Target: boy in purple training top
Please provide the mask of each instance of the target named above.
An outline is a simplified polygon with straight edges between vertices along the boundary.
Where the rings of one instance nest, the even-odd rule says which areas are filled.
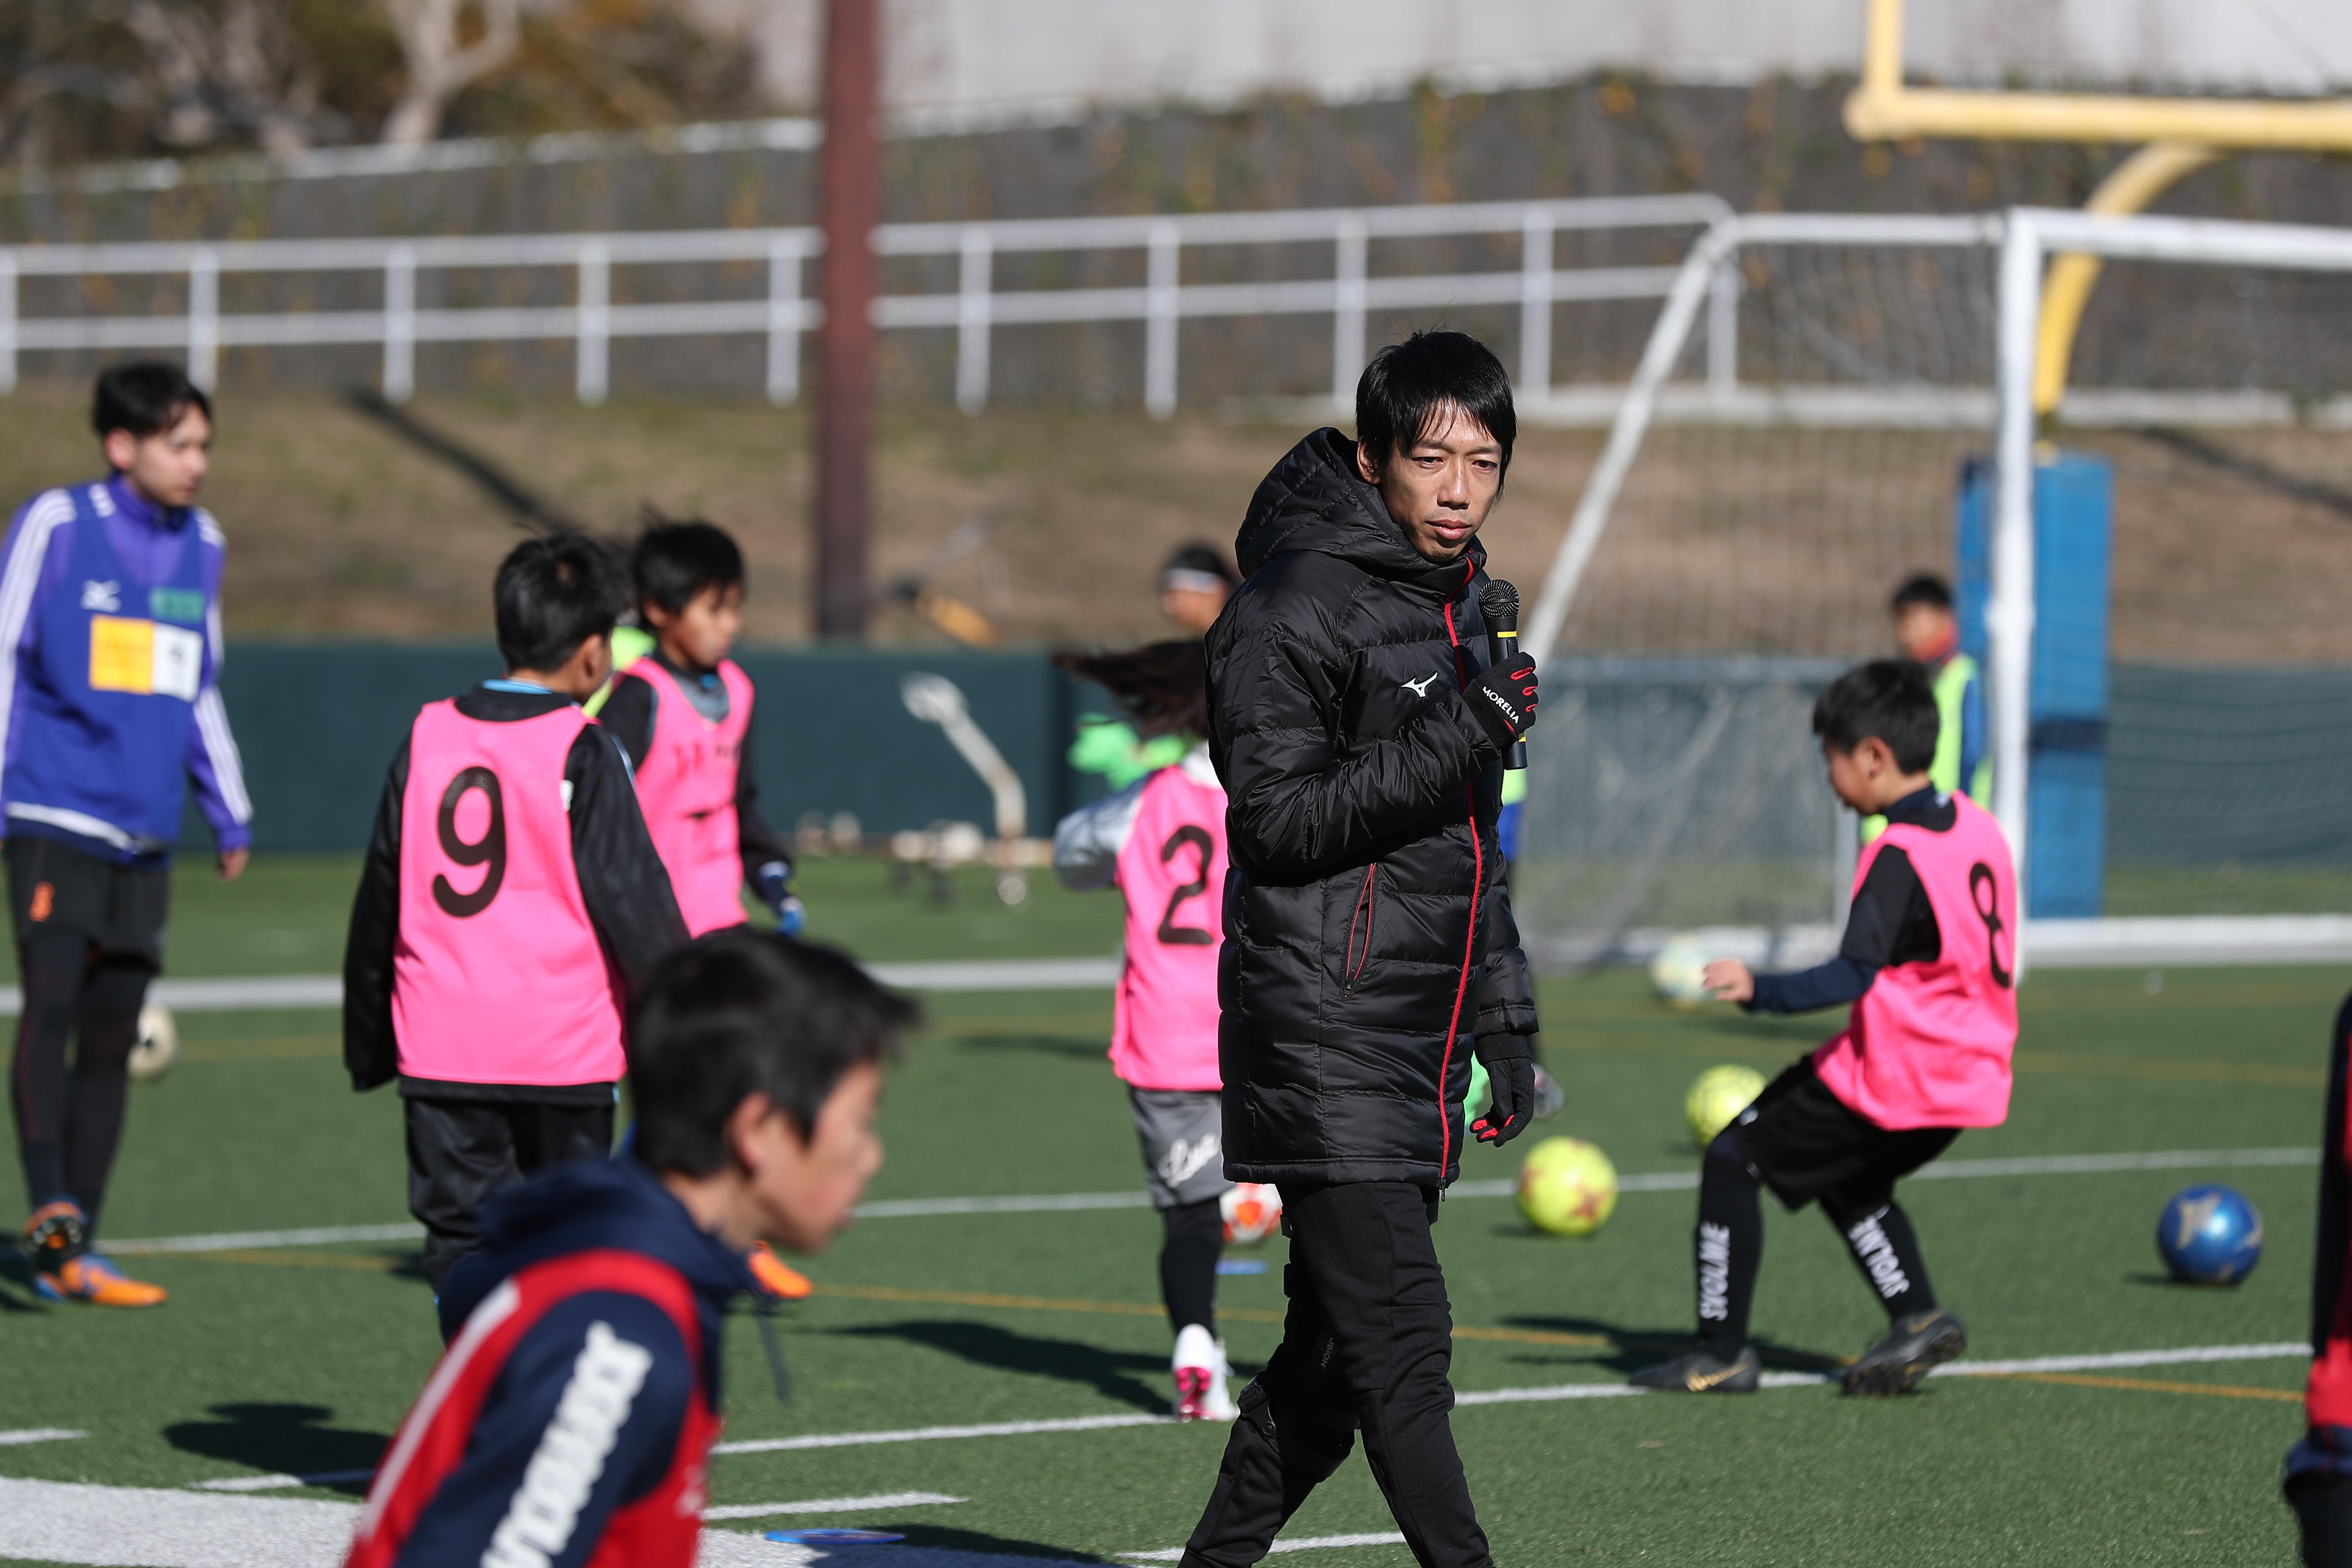
[[[1888,1333],[1841,1373],[1847,1394],[1900,1394],[1967,1345],[1961,1320],[1937,1302],[1910,1221],[1894,1198],[1895,1183],[1944,1152],[1965,1128],[1996,1126],[2006,1119],[2018,1023],[2013,971],[2016,906],[2012,858],[1998,823],[1965,795],[1937,791],[1929,776],[1940,729],[1936,695],[1927,668],[1908,659],[1861,665],[1824,689],[1812,714],[1836,796],[1857,814],[1884,814],[1887,827],[1863,850],[1839,955],[1801,973],[1757,976],[1739,960],[1717,959],[1704,971],[1707,990],[1752,1012],[1787,1014],[1851,1004],[1848,1027],[1780,1075],[1706,1149],[1695,1241],[1698,1335],[1689,1349],[1633,1376],[1634,1385],[1660,1390],[1738,1393],[1758,1388],[1760,1363],[1746,1334],[1763,1242],[1760,1189],[1768,1186],[1791,1212],[1818,1199],[1889,1317]]]
[[[106,479],[41,492],[16,512],[0,562],[0,788],[14,933],[26,993],[12,1069],[12,1102],[31,1210],[22,1240],[42,1297],[124,1307],[161,1304],[163,1289],[128,1279],[92,1247],[125,1111],[127,1068],[148,983],[161,967],[172,852],[189,777],[216,841],[220,876],[234,880],[248,858],[251,809],[217,682],[222,653],[218,594],[226,542],[213,517],[193,504],[205,475],[213,430],[209,401],[176,366],[142,362],[111,367],[97,379],[92,421],[110,472]]]

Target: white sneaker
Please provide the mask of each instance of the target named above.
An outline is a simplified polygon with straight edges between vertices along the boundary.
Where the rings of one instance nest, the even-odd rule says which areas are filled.
[[[1179,1332],[1171,1365],[1176,1385],[1175,1415],[1181,1421],[1233,1421],[1237,1415],[1237,1407],[1227,1388],[1228,1365],[1223,1343],[1213,1338],[1204,1325],[1188,1324]]]

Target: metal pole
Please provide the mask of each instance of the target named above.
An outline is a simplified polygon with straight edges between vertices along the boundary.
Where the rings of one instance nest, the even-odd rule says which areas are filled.
[[[384,353],[383,373],[383,394],[388,403],[405,403],[413,395],[415,383],[415,286],[416,260],[413,247],[395,246],[386,258],[384,287]]]
[[[1738,305],[1743,286],[1736,252],[1726,257],[1718,266],[1711,282],[1706,331],[1707,377],[1710,394],[1718,400],[1728,400],[1738,388]]]
[[[1518,386],[1521,396],[1548,397],[1551,384],[1553,226],[1550,216],[1538,208],[1528,211],[1523,224]]]
[[[593,241],[582,246],[578,265],[575,381],[578,401],[594,406],[604,402],[608,390],[609,294],[610,254],[604,243]]]
[[[1351,214],[1341,218],[1336,236],[1335,304],[1332,396],[1335,406],[1343,410],[1352,408],[1356,383],[1367,360],[1367,228],[1362,217]]]
[[[801,279],[802,254],[797,245],[781,240],[772,243],[769,253],[769,290],[767,332],[767,396],[772,406],[788,406],[798,400],[800,386]]]
[[[0,395],[13,393],[17,384],[17,268],[14,251],[0,249]]]
[[[871,501],[870,451],[875,386],[877,265],[870,237],[881,216],[877,108],[879,68],[878,0],[827,0],[823,90],[825,135],[820,167],[821,215],[826,247],[821,266],[820,393],[816,434],[814,624],[821,637],[861,637],[867,609],[867,552]]]
[[[2014,857],[2021,926],[2032,872],[2027,857],[2032,642],[2034,624],[2033,391],[2042,258],[2041,237],[2030,216],[2013,210],[2008,216],[2000,256],[1997,373],[1999,416],[1991,590],[1987,613],[1995,775],[1993,807]],[[2021,978],[2025,971],[2024,932],[2013,932],[2012,973]]]
[[[1181,255],[1178,231],[1173,224],[1163,220],[1152,224],[1148,240],[1146,377],[1145,401],[1148,413],[1153,419],[1167,419],[1175,412],[1178,397],[1178,353],[1181,310]]]
[[[969,417],[983,411],[987,404],[990,373],[992,241],[986,226],[968,225],[961,237],[959,280],[958,319],[957,402],[960,410]]]
[[[198,247],[190,268],[188,323],[189,329],[188,372],[191,382],[209,393],[216,384],[219,343],[218,304],[218,256],[211,247]]]

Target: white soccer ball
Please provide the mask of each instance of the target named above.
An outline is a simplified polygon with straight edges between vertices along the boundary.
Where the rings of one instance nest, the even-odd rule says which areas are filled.
[[[137,1037],[128,1059],[128,1073],[133,1080],[145,1081],[159,1078],[175,1062],[179,1050],[179,1038],[173,1016],[166,1007],[152,1003],[143,1007],[139,1016]]]
[[[1220,1198],[1224,1240],[1229,1245],[1252,1245],[1262,1241],[1279,1227],[1283,1209],[1281,1196],[1276,1187],[1271,1184],[1240,1183],[1226,1190]]]
[[[1689,1006],[1709,1000],[1701,977],[1713,954],[1695,935],[1679,934],[1667,940],[1652,960],[1647,973],[1658,997],[1675,1005]]]

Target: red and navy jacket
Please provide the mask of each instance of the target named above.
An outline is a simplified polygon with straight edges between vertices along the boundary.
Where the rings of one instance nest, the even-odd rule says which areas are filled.
[[[2287,1475],[2325,1474],[2352,1477],[2352,1292],[2346,1289],[2352,1236],[2352,1122],[2346,1099],[2352,1087],[2347,1058],[2352,1057],[2352,997],[2348,997],[2336,1020],[2331,1037],[2329,1079],[2324,1123],[2312,1317],[2313,1363],[2306,1386],[2307,1433],[2287,1456]]]
[[[742,1257],[700,1227],[646,1167],[626,1155],[557,1167],[499,1195],[482,1212],[485,1249],[457,1268],[440,1303],[448,1347],[385,1455],[358,1522],[346,1568],[473,1563],[543,1564],[554,1568],[690,1568],[696,1559],[709,1451],[719,1435],[720,1330],[727,1303],[752,1283]]]

